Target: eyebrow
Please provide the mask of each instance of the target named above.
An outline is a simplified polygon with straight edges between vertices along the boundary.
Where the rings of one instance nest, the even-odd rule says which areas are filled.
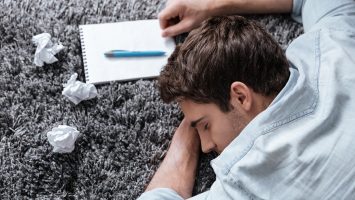
[[[196,120],[191,122],[191,127],[195,128],[198,123],[206,117],[202,117]]]

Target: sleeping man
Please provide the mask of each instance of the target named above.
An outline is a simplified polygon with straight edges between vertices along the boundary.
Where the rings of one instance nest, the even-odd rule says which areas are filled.
[[[163,36],[171,36],[192,30],[183,44],[178,45],[160,74],[158,84],[162,100],[166,102],[176,101],[184,114],[184,118],[174,135],[167,154],[145,191],[138,199],[323,199],[355,199],[355,104],[355,0],[349,0],[187,0],[169,1],[159,17],[163,31]],[[303,24],[305,33],[291,43],[285,54],[271,36],[257,24],[242,17],[229,15],[244,13],[260,13],[263,12],[291,12],[293,17]],[[210,162],[216,175],[216,180],[207,192],[191,197],[194,183],[200,148],[205,152],[215,151],[220,155]],[[177,17],[181,20],[178,24],[172,24],[168,21]]]

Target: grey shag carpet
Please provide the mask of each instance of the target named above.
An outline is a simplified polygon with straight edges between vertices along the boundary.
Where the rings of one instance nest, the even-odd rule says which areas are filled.
[[[99,96],[95,99],[83,102],[76,106],[61,95],[62,86],[75,71],[79,74],[79,80],[84,81],[84,76],[78,28],[79,24],[99,23],[156,18],[157,14],[164,6],[164,2],[159,0],[81,0],[0,0],[0,199],[135,199],[141,194],[162,160],[169,145],[174,130],[183,116],[175,104],[169,105],[162,103],[155,87],[155,80],[143,80],[121,83],[115,82],[98,87]],[[260,21],[285,49],[292,39],[302,32],[302,28],[287,16],[250,16],[250,18]],[[31,42],[31,37],[44,32],[50,33],[55,41],[61,41],[66,48],[57,55],[59,61],[53,64],[37,67],[33,64],[33,56],[36,48]],[[46,133],[58,124],[66,124],[76,127],[83,135],[77,140],[74,152],[66,154],[52,153],[52,148],[46,139]],[[216,178],[208,163],[215,155],[203,155],[202,157],[194,193],[199,193],[208,189]]]

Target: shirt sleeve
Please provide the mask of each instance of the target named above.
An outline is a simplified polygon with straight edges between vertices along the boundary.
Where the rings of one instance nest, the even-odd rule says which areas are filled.
[[[318,23],[336,16],[344,16],[355,15],[355,0],[293,0],[293,7],[291,16],[297,21],[304,24],[303,25],[305,32],[306,32],[313,28]]]
[[[302,11],[303,3],[306,1],[302,0],[293,0],[293,4],[291,16],[294,20],[300,23],[302,23]]]
[[[183,198],[182,197],[178,195],[178,193],[173,190],[169,188],[157,188],[143,193],[137,200],[183,200]]]
[[[190,198],[187,200],[205,200],[226,199],[224,200],[233,199],[247,199],[246,196],[241,194],[240,188],[232,186],[228,184],[224,185],[217,179],[212,185],[209,191],[204,192]],[[184,199],[180,196],[179,196],[177,192],[169,188],[157,188],[150,191],[144,193],[136,200],[182,200]],[[229,192],[227,193],[224,188],[228,188]],[[230,193],[232,194],[227,194]]]
[[[235,182],[233,183],[229,181],[224,182],[219,180],[217,176],[217,180],[213,183],[209,191],[204,192],[190,198],[187,200],[212,200],[221,199],[225,200],[242,199],[255,199],[252,194],[245,190],[237,184]],[[235,176],[230,174],[228,178],[227,177],[223,177],[223,179],[227,178],[227,179],[231,180],[235,178]]]

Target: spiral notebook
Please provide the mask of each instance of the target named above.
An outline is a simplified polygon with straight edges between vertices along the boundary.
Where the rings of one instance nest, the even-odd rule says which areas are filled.
[[[173,38],[165,38],[161,37],[161,31],[158,20],[154,19],[155,20],[148,20],[130,21],[113,23],[99,24],[81,25],[79,26],[83,60],[84,64],[86,82],[96,84],[114,81],[125,81],[144,78],[150,78],[158,76],[162,68],[167,62],[168,58],[174,49],[175,45]],[[111,50],[146,51],[155,51],[157,50],[166,52],[165,56],[149,57],[121,58],[108,58],[103,54]]]

